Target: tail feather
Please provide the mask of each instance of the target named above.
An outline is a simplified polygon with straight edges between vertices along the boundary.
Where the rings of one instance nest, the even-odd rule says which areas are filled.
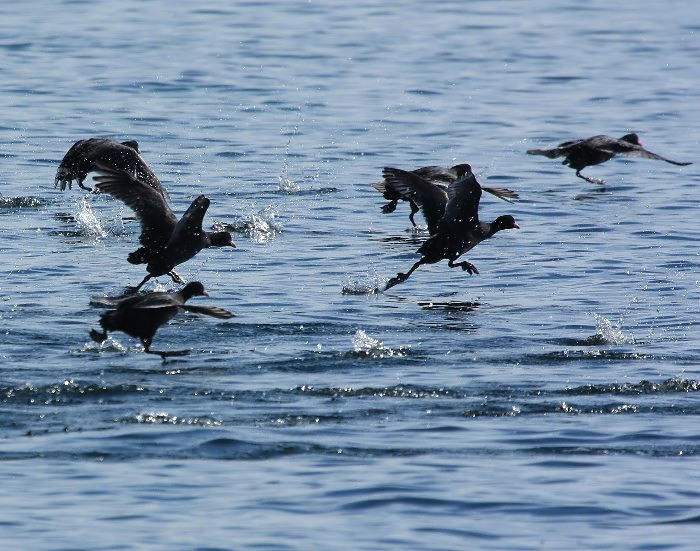
[[[512,199],[519,199],[519,194],[509,189],[505,188],[494,188],[482,186],[482,190],[492,194],[497,197],[505,201],[509,202],[513,202]]]

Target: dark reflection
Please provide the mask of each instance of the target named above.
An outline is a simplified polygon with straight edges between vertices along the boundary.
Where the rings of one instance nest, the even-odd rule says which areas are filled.
[[[470,312],[475,310],[481,306],[481,303],[472,301],[447,301],[443,302],[427,301],[422,302],[418,302],[418,305],[425,310],[439,310],[447,312]]]

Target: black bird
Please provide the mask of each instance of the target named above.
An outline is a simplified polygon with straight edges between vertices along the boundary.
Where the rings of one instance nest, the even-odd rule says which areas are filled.
[[[188,284],[178,292],[153,292],[116,298],[102,297],[94,297],[89,304],[96,306],[113,308],[102,313],[99,323],[103,330],[102,332],[92,329],[90,333],[91,338],[97,342],[103,342],[107,337],[107,333],[111,331],[121,331],[129,335],[140,339],[144,347],[146,353],[157,354],[164,358],[168,356],[177,356],[188,354],[188,350],[176,351],[157,351],[149,349],[159,327],[171,320],[180,309],[224,319],[233,317],[232,313],[217,307],[188,305],[184,303],[194,296],[208,296],[201,282],[196,281]]]
[[[579,173],[584,167],[600,164],[609,160],[617,155],[646,158],[664,161],[679,166],[686,166],[692,164],[688,162],[679,162],[671,160],[651,152],[643,148],[636,133],[632,133],[618,138],[603,135],[599,135],[584,139],[564,142],[552,149],[537,149],[527,150],[528,154],[541,155],[551,158],[566,157],[562,164],[567,165],[576,170],[576,176],[592,183],[604,184],[605,180],[589,178]]]
[[[77,180],[79,187],[89,191],[94,191],[90,188],[86,187],[83,183],[89,172],[95,171],[98,165],[110,170],[126,172],[133,175],[139,180],[146,183],[160,193],[164,197],[168,196],[158,179],[140,155],[138,143],[134,140],[121,142],[105,138],[90,138],[75,142],[63,158],[57,170],[55,181],[55,186],[59,185],[62,192],[67,188],[71,189],[73,180]]]
[[[459,267],[471,274],[479,274],[477,268],[469,262],[465,261],[455,264],[454,261],[461,255],[500,230],[520,228],[511,215],[500,216],[491,223],[480,222],[478,216],[478,207],[482,189],[469,168],[463,175],[452,183],[447,189],[448,201],[439,220],[435,223],[434,218],[440,213],[424,207],[424,212],[429,220],[429,224],[435,224],[435,233],[429,237],[417,251],[422,257],[410,269],[407,273],[401,273],[388,281],[384,291],[404,281],[419,267],[424,264],[432,264],[444,259],[448,260],[448,266],[452,268]],[[419,183],[414,178],[407,176],[408,172],[397,169],[385,169],[385,175],[395,176],[399,173],[408,182]]]
[[[100,175],[94,177],[96,189],[122,201],[134,211],[141,224],[140,248],[128,255],[127,260],[133,264],[147,264],[148,275],[131,291],[135,292],[151,278],[167,274],[177,283],[183,283],[182,279],[173,271],[174,267],[192,258],[203,248],[228,246],[235,247],[230,233],[226,231],[207,233],[202,227],[203,218],[211,201],[203,195],[197,197],[179,220],[170,208],[162,194],[151,186],[128,173],[111,170],[98,163],[96,169]]]
[[[415,171],[407,171],[386,167],[383,172],[385,188],[404,200],[410,201],[411,208],[417,210],[421,209],[428,225],[430,235],[436,233],[438,224],[444,213],[448,200],[448,186],[423,177]],[[505,188],[495,188],[480,186],[482,190],[486,191],[508,202],[519,197],[517,193]],[[455,173],[451,183],[467,174],[472,174],[470,164],[461,164],[448,169]]]
[[[441,187],[444,189],[458,177],[459,173],[465,165],[460,164],[450,168],[446,168],[438,166],[428,166],[416,169],[410,172],[433,184]],[[411,212],[409,218],[413,226],[417,226],[413,216],[420,210],[417,204],[410,199],[406,197],[389,182],[385,179],[380,182],[371,185],[382,194],[384,198],[391,201],[381,207],[382,212],[386,214],[394,212],[397,206],[399,200],[408,201],[411,208]]]

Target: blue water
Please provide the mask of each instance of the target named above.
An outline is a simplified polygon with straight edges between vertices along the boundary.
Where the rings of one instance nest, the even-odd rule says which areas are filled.
[[[0,539],[3,549],[696,549],[700,531],[700,388],[699,261],[700,18],[693,2],[515,1],[301,2],[74,2],[70,1],[0,4],[0,78],[2,85],[0,233]],[[126,263],[140,232],[131,212],[109,197],[54,190],[53,178],[60,159],[75,140],[93,136],[138,140],[144,157],[165,185],[178,214],[201,192],[213,200],[205,222],[232,228],[238,249],[207,249],[177,270],[186,280],[202,280],[211,296],[192,303],[218,305],[237,314],[230,321],[183,314],[157,333],[154,348],[192,350],[188,356],[164,362],[119,332],[100,346],[88,338],[101,313],[87,304],[91,295],[115,294],[144,277],[143,267]],[[522,196],[514,205],[484,196],[481,217],[513,214],[522,229],[501,232],[466,255],[481,271],[474,277],[441,263],[420,268],[409,280],[385,293],[368,292],[413,263],[426,233],[412,231],[405,204],[389,216],[379,212],[384,200],[371,186],[386,165],[407,168],[469,162],[482,184],[512,188]],[[602,133],[618,136],[634,130],[653,152],[694,165],[617,158],[584,172],[608,183],[588,184],[557,161],[526,155],[524,150]],[[148,289],[171,289],[173,283],[161,277]]]

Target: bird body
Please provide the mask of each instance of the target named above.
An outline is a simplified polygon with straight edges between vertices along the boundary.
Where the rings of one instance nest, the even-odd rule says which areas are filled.
[[[111,170],[99,164],[96,169],[100,174],[94,177],[97,189],[122,201],[134,211],[141,224],[141,234],[139,238],[142,247],[129,254],[128,261],[133,264],[145,264],[148,274],[140,284],[131,290],[136,291],[150,278],[168,274],[177,283],[183,282],[173,270],[175,266],[189,260],[204,248],[226,246],[235,247],[230,233],[225,231],[208,233],[202,227],[203,219],[211,201],[203,195],[197,197],[179,220],[168,205],[164,197],[148,184],[127,173]]]
[[[470,168],[467,164],[462,174],[446,190],[447,201],[442,208],[442,214],[439,208],[433,210],[431,201],[438,205],[438,193],[434,190],[430,192],[430,201],[422,201],[425,216],[430,226],[434,228],[432,234],[417,251],[422,256],[407,273],[401,273],[387,282],[384,291],[404,281],[421,265],[435,263],[447,258],[449,267],[460,267],[471,274],[478,274],[476,267],[469,262],[465,261],[455,264],[457,258],[500,230],[519,227],[511,215],[500,216],[491,223],[480,222],[478,216],[478,209],[482,188],[472,173]],[[397,169],[386,168],[383,174],[391,180],[401,179],[417,193],[426,186],[408,173]]]
[[[592,183],[604,183],[604,180],[588,178],[580,173],[583,168],[603,163],[618,155],[646,158],[664,161],[668,163],[680,166],[686,166],[693,163],[673,161],[647,150],[641,146],[637,134],[631,133],[619,138],[603,135],[599,135],[588,138],[564,142],[551,149],[532,149],[527,151],[528,154],[545,156],[549,158],[565,157],[563,164],[567,165],[576,170],[576,176]]]
[[[206,306],[195,306],[184,304],[194,296],[209,296],[200,282],[191,282],[178,292],[154,292],[130,295],[116,298],[100,297],[94,297],[90,304],[96,306],[105,306],[111,308],[102,314],[99,322],[103,332],[92,330],[91,337],[98,342],[105,341],[108,332],[119,331],[140,339],[147,353],[159,354],[164,357],[170,355],[179,355],[183,352],[158,352],[150,349],[151,344],[157,330],[172,319],[181,309],[192,312],[200,313],[223,319],[228,319],[234,315],[221,308]]]
[[[94,171],[100,166],[107,169],[131,174],[138,180],[147,184],[165,198],[167,194],[158,179],[146,163],[140,154],[138,142],[132,140],[121,142],[106,138],[90,138],[76,141],[63,158],[57,170],[55,181],[56,186],[60,185],[60,190],[71,189],[73,180],[77,180],[80,188],[93,191],[82,183],[89,173]]]

